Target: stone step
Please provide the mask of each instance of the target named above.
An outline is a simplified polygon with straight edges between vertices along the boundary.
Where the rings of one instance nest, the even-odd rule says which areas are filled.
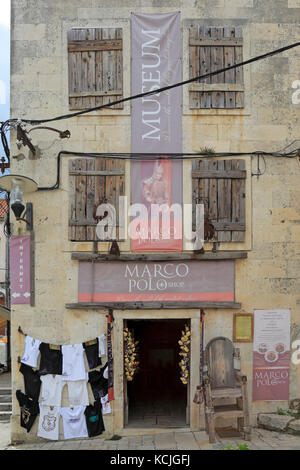
[[[0,404],[3,403],[7,403],[12,402],[12,396],[11,394],[9,395],[0,395]]]
[[[12,415],[12,411],[0,411],[0,421],[10,421],[11,415]]]
[[[0,396],[3,395],[11,395],[12,391],[11,387],[0,387]]]
[[[6,402],[8,403],[0,403],[0,411],[11,411],[12,409],[12,403],[10,402]]]

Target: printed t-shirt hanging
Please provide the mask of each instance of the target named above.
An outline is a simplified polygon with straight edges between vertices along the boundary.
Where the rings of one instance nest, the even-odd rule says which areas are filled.
[[[81,438],[88,437],[88,433],[87,428],[85,416],[84,412],[86,407],[84,406],[76,406],[72,407],[64,407],[60,409],[60,414],[63,420],[64,437],[65,439],[76,438]]]

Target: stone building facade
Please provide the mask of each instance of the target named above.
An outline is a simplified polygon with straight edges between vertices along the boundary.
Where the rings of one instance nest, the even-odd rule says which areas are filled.
[[[290,309],[295,340],[300,326],[300,246],[299,163],[296,158],[263,157],[244,155],[255,151],[278,152],[298,139],[299,105],[292,103],[292,83],[299,78],[300,50],[295,48],[244,67],[242,82],[228,80],[235,86],[218,90],[223,100],[233,95],[237,105],[232,107],[222,104],[202,106],[200,96],[214,96],[214,87],[197,90],[189,85],[182,86],[182,150],[191,154],[206,148],[218,153],[234,153],[232,160],[241,160],[246,176],[244,183],[244,230],[242,238],[225,238],[217,244],[217,253],[236,254],[234,287],[235,303],[232,308],[205,304],[205,344],[218,335],[233,340],[233,313],[252,313],[256,310]],[[180,12],[182,55],[182,79],[187,80],[194,73],[192,51],[190,31],[203,31],[207,28],[240,31],[244,42],[236,42],[244,59],[265,53],[299,40],[300,5],[298,0],[223,0],[209,1],[181,0],[159,1],[129,0],[104,2],[92,0],[81,1],[12,0],[11,59],[11,118],[38,120],[67,114],[85,105],[75,102],[79,94],[70,96],[69,81],[68,33],[72,30],[122,30],[122,61],[121,65],[122,89],[113,98],[131,96],[131,12],[153,14]],[[131,153],[131,104],[128,100],[119,108],[96,111],[48,124],[62,131],[70,130],[71,138],[64,140],[53,132],[40,129],[31,133],[32,142],[38,150],[35,156],[25,147],[17,148],[16,133],[11,131],[11,173],[32,177],[41,188],[54,186],[57,178],[57,156],[62,150],[70,153],[60,158],[60,185],[58,189],[39,191],[25,196],[33,205],[34,215],[35,305],[12,305],[11,320],[12,391],[23,388],[23,378],[19,371],[18,359],[24,352],[24,336],[18,333],[19,325],[25,333],[46,343],[61,344],[75,344],[90,340],[107,331],[107,308],[77,308],[78,290],[78,254],[108,253],[110,243],[69,237],[75,226],[70,226],[70,162],[81,157],[71,152],[100,153]],[[104,416],[106,432],[110,434],[127,434],[123,344],[123,326],[141,320],[181,320],[189,324],[191,335],[190,383],[187,392],[188,425],[193,429],[204,429],[203,408],[192,401],[199,381],[200,329],[200,303],[192,308],[178,304],[178,308],[114,308],[113,347],[114,395],[111,414]],[[288,407],[288,401],[252,401],[253,342],[240,343],[241,368],[248,377],[249,405],[252,425],[256,423],[257,413]],[[36,440],[35,427],[28,435],[20,425],[20,408],[14,398],[12,424],[12,440]],[[182,168],[183,202],[192,204],[192,160],[184,159]],[[299,365],[290,363],[290,399],[299,397]],[[130,195],[130,160],[122,165],[125,194]],[[12,218],[13,235],[27,234],[24,225]],[[131,254],[129,240],[118,242],[121,254]],[[189,243],[183,245],[180,255],[193,253]],[[205,253],[212,253],[213,242],[206,242]],[[194,44],[201,44],[199,35]],[[101,102],[94,97],[93,105]],[[214,39],[226,40],[226,36]]]

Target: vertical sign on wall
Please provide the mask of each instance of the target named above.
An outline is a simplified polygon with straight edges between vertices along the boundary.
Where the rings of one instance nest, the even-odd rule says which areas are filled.
[[[253,401],[266,400],[289,400],[289,380],[290,358],[290,310],[258,310],[254,312],[253,378]]]
[[[10,239],[10,260],[11,304],[30,304],[31,296],[30,273],[30,236],[12,236]]]
[[[143,206],[142,214],[136,206],[136,213],[131,214],[138,222],[131,221],[131,245],[132,251],[182,251],[182,161],[168,158],[158,159],[144,155],[151,153],[162,157],[167,153],[182,153],[182,91],[180,86],[176,88],[132,101],[132,152],[140,155],[141,159],[131,163],[131,201],[133,205],[138,204]],[[180,14],[176,12],[165,14],[132,14],[131,22],[132,26],[132,91],[133,95],[152,91],[182,81]],[[163,214],[159,213],[159,205],[163,210]]]

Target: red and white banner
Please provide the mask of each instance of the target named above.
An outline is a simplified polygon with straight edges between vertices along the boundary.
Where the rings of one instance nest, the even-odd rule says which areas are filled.
[[[167,153],[182,153],[182,91],[180,86],[176,88],[132,101],[131,123],[132,133],[132,153],[140,154],[140,161],[132,161],[131,168],[131,205],[142,204],[145,208],[144,214],[139,214],[138,226],[133,222],[131,226],[131,251],[182,251],[182,164],[181,160],[162,159],[155,159],[146,155],[150,153],[162,156]],[[132,30],[132,91],[133,95],[152,91],[182,81],[180,14],[177,12],[168,14],[132,14],[131,20]],[[152,205],[170,207],[170,226],[165,230],[159,216],[151,210]]]
[[[290,310],[256,310],[254,313],[253,377],[253,401],[266,400],[289,400],[289,385],[290,355]]]

